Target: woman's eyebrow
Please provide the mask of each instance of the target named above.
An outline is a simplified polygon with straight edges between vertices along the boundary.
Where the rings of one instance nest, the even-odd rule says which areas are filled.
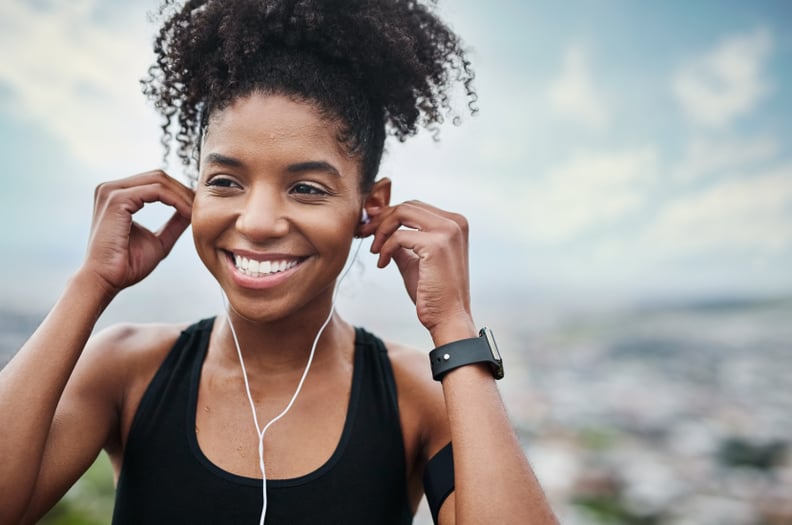
[[[341,176],[340,172],[331,164],[325,161],[307,161],[289,165],[286,170],[288,173],[296,173],[316,171],[321,171],[337,176]]]
[[[235,158],[226,156],[218,153],[209,153],[206,158],[206,164],[214,164],[223,166],[241,168],[244,164],[240,160]]]
[[[335,176],[341,176],[339,170],[329,163],[325,161],[306,161],[289,165],[285,170],[289,173],[298,173],[316,171],[325,172]],[[245,165],[241,160],[218,153],[209,153],[206,158],[206,163],[230,167],[240,168]]]

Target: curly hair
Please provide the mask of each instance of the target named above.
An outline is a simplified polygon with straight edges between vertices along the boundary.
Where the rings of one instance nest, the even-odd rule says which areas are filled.
[[[352,155],[359,155],[363,174],[361,183],[364,190],[373,183],[379,167],[387,133],[402,141],[424,127],[434,131],[447,115],[459,120],[451,106],[450,91],[455,82],[463,85],[470,113],[475,115],[477,95],[472,85],[474,75],[459,38],[432,11],[436,0],[426,6],[415,0],[185,0],[165,0],[158,12],[163,21],[154,44],[156,59],[142,83],[144,92],[162,115],[162,141],[167,159],[173,138],[178,144],[177,153],[185,167],[196,169],[202,134],[211,114],[254,92],[283,95],[313,104],[324,117],[340,120],[339,140]]]

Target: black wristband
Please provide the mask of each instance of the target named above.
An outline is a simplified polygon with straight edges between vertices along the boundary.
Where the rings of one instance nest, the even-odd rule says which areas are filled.
[[[439,381],[448,372],[459,367],[476,363],[489,363],[495,379],[501,379],[503,375],[503,369],[501,357],[491,332],[486,327],[481,329],[479,337],[460,340],[436,348],[429,353],[433,378]]]

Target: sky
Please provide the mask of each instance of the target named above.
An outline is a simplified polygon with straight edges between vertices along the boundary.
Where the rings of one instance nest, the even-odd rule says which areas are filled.
[[[439,11],[464,40],[476,73],[479,113],[469,117],[460,98],[461,126],[445,125],[437,143],[425,132],[404,144],[390,143],[380,173],[393,179],[395,200],[417,198],[466,215],[471,223],[471,276],[474,295],[487,296],[506,291],[541,301],[674,300],[701,297],[770,296],[792,293],[792,31],[792,3],[781,1],[592,1],[440,0]],[[157,117],[138,86],[152,59],[151,44],[155,28],[148,16],[156,2],[95,0],[55,1],[4,0],[0,5],[0,149],[2,160],[0,288],[4,307],[39,309],[51,304],[82,259],[89,231],[93,189],[98,183],[163,166]],[[167,260],[132,294],[141,317],[163,311],[188,316],[199,302],[220,297],[196,256],[188,233]],[[377,271],[364,245],[352,286],[380,292],[401,286],[395,269]],[[166,214],[162,207],[151,206],[141,212],[141,222],[155,228]],[[151,300],[178,293],[185,304],[151,307]],[[168,172],[184,180],[179,164],[171,161]]]

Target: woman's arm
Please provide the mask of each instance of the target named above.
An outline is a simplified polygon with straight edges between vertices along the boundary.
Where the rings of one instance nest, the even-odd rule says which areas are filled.
[[[552,524],[557,523],[543,492],[528,463],[506,413],[490,370],[478,364],[459,368],[445,375],[442,381],[454,451],[455,486],[455,520],[440,523],[477,523]]]
[[[107,303],[104,288],[84,274],[77,274],[68,284],[63,295],[37,330],[0,373],[0,492],[3,496],[0,506],[0,523],[19,523],[33,495],[58,401],[99,314]],[[72,456],[82,456],[77,449],[91,448],[94,458],[102,444],[95,442],[106,422],[97,420],[95,412],[86,411],[84,421],[85,439],[71,445]]]
[[[114,373],[100,369],[113,359],[91,358],[81,367],[78,361],[99,316],[120,290],[144,278],[168,252],[189,223],[192,194],[190,190],[161,172],[151,172],[112,183],[104,184],[97,188],[91,237],[85,261],[69,282],[64,293],[40,326],[0,373],[0,495],[0,523],[17,523],[36,518],[45,500],[49,505],[57,487],[62,493],[87,467],[107,440],[115,419],[116,399],[107,399],[122,386],[108,380]],[[177,211],[159,232],[153,233],[133,222],[132,215],[146,203],[156,201],[173,206]],[[46,472],[46,483],[39,482]]]
[[[526,458],[507,415],[491,372],[483,365],[469,365],[452,370],[443,376],[442,385],[454,455],[455,491],[440,511],[440,522],[444,525],[477,523],[553,524],[557,522]],[[412,201],[382,210],[361,233],[375,235],[371,250],[380,254],[379,265],[384,267],[392,259],[397,263],[409,295],[415,303],[419,320],[429,331],[436,346],[478,336],[470,312],[468,264],[468,226],[465,218],[416,201]],[[446,508],[453,503],[453,512]],[[438,443],[429,441],[435,449]]]

